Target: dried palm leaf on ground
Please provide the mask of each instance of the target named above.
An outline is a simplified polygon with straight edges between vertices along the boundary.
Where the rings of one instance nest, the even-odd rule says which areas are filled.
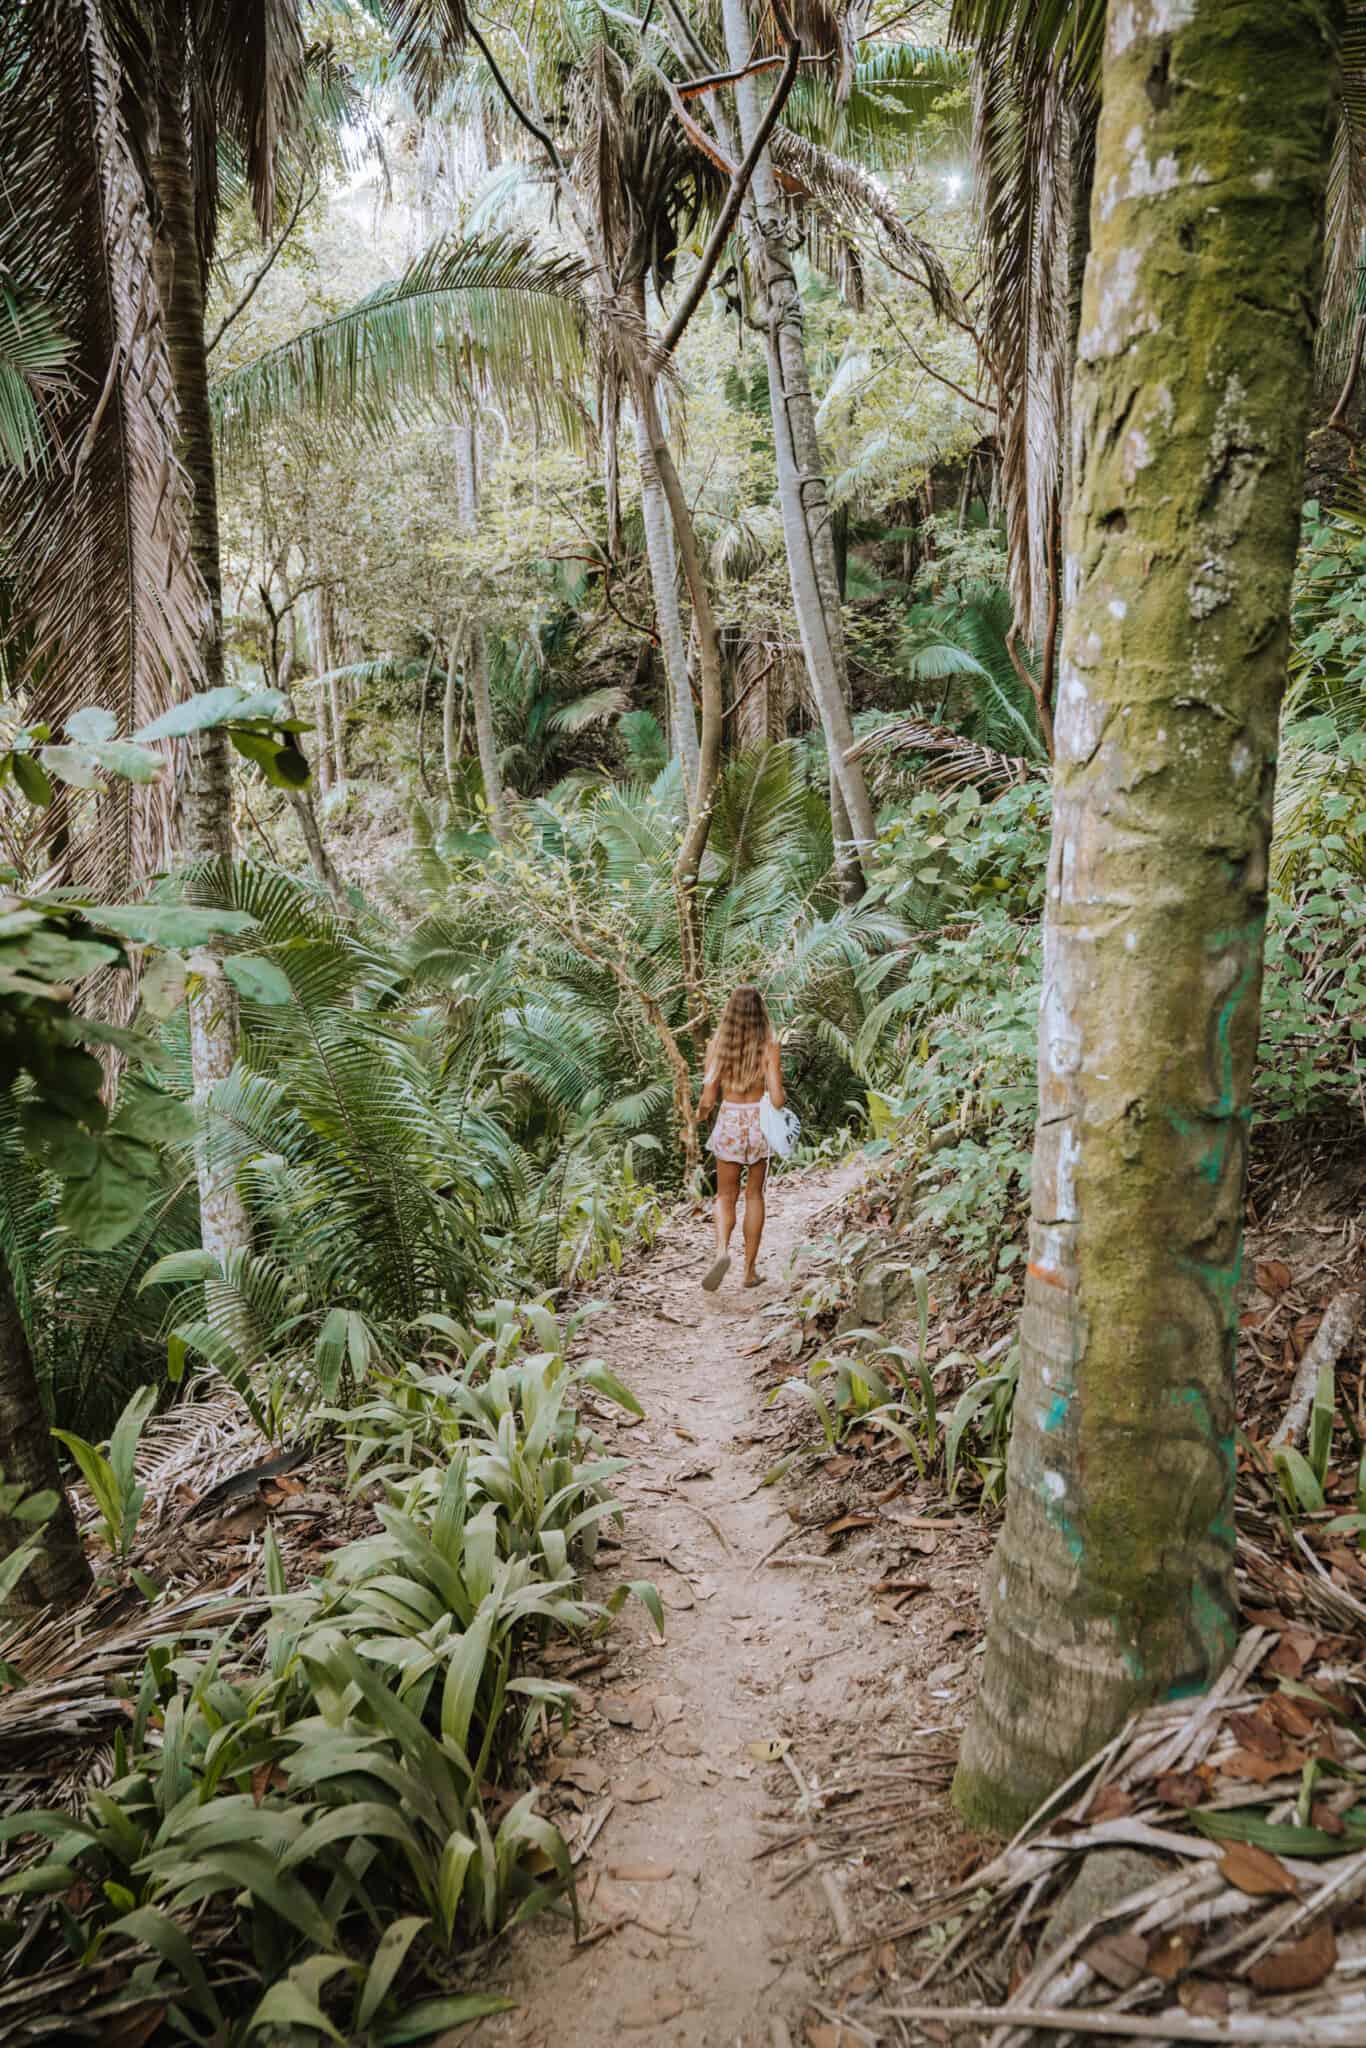
[[[925,753],[939,758],[926,771],[926,778],[948,787],[971,785],[991,790],[1025,782],[1040,772],[1039,766],[1024,757],[1008,755],[969,739],[928,719],[916,715],[890,720],[862,738],[850,752],[851,760],[875,753]]]

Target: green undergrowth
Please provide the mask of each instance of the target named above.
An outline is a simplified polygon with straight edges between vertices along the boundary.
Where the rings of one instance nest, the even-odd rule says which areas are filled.
[[[593,1602],[582,1588],[603,1522],[620,1514],[610,1488],[625,1461],[605,1456],[580,1404],[586,1390],[639,1414],[638,1404],[599,1361],[566,1358],[581,1318],[561,1325],[547,1310],[500,1305],[474,1327],[446,1320],[422,1358],[373,1372],[357,1405],[328,1417],[344,1445],[350,1490],[374,1501],[375,1527],[307,1576],[293,1575],[273,1532],[266,1536],[259,1598],[241,1618],[155,1638],[129,1683],[110,1770],[95,1769],[66,1809],[10,1813],[0,1834],[21,1853],[3,1884],[4,1932],[27,1976],[79,1966],[81,2024],[138,2006],[165,2012],[153,2038],[223,2044],[336,2040],[376,2045],[423,2041],[501,2005],[470,1984],[469,1951],[548,1907],[576,1914],[570,1858],[558,1831],[537,1812],[529,1760],[572,1710],[573,1688],[534,1674],[535,1653],[554,1637],[602,1630],[632,1594],[664,1625],[655,1587],[640,1581]],[[63,2038],[69,2015],[42,2025],[34,2038]]]

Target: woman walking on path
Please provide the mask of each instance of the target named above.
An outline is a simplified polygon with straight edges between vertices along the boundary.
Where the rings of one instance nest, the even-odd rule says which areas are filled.
[[[785,1104],[779,1045],[758,987],[743,983],[731,994],[707,1053],[699,1115],[708,1116],[720,1097],[720,1108],[708,1144],[717,1162],[717,1190],[714,1208],[716,1256],[701,1284],[710,1293],[719,1287],[730,1265],[729,1244],[734,1228],[742,1174],[747,1172],[743,1230],[745,1256],[744,1287],[758,1286],[757,1260],[765,1221],[765,1182],[770,1149],[760,1124],[760,1103],[766,1092],[776,1108]]]

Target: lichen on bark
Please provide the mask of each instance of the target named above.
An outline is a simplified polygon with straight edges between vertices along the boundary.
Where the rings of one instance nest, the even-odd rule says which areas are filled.
[[[1054,820],[1046,906],[1031,1234],[1006,1527],[988,1578],[990,1624],[981,1691],[954,1789],[961,1812],[977,1825],[1013,1827],[1143,1703],[1204,1689],[1223,1665],[1236,1635],[1233,1571],[1233,1368],[1251,1077],[1258,1028],[1268,841],[1307,415],[1338,8],[1301,0],[1111,0],[1087,270],[1072,407],[1074,492],[1068,534],[1070,607],[1060,670]]]

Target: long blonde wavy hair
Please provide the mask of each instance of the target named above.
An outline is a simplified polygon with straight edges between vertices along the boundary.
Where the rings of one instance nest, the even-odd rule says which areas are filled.
[[[738,1094],[752,1093],[763,1077],[765,1053],[773,1031],[761,991],[753,984],[741,984],[732,992],[722,1015],[715,1042],[714,1065],[722,1089],[731,1088]]]

